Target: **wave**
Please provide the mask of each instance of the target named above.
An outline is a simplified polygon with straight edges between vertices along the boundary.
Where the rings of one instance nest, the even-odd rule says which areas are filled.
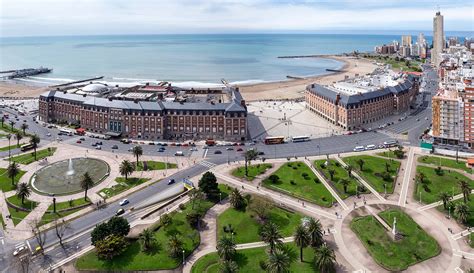
[[[240,86],[251,85],[263,83],[268,83],[272,81],[261,80],[259,79],[255,79],[253,80],[246,80],[230,82],[229,84],[232,85],[238,85]]]
[[[148,82],[160,82],[159,80],[153,79],[149,79],[135,78],[131,78],[117,77],[113,77],[110,79],[115,80],[120,80],[131,81]]]
[[[41,77],[31,76],[27,78],[34,79],[50,81],[69,82],[75,81],[74,79],[62,78],[57,78]]]

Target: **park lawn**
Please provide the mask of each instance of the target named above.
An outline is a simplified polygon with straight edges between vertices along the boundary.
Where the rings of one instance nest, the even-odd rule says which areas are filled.
[[[84,198],[78,198],[80,199],[75,199],[70,202],[68,201],[56,203],[56,213],[53,212],[54,208],[52,203],[47,210],[43,215],[41,219],[41,224],[43,225],[48,223],[56,219],[63,218],[84,208],[84,207],[69,210],[65,211],[60,211],[63,210],[68,209],[74,207],[76,207],[87,204],[91,204],[92,203],[88,200],[84,200]]]
[[[21,164],[27,165],[32,163],[35,162],[34,156],[34,152],[32,151],[11,158],[12,160],[13,161],[18,163]],[[52,147],[52,148],[43,149],[41,150],[37,150],[37,159],[36,161],[43,159],[54,154],[57,148],[56,147]]]
[[[465,226],[469,227],[473,227],[474,225],[474,194],[471,194],[467,204],[471,213],[469,215],[466,223]],[[447,214],[448,216],[448,212],[453,218],[457,219],[456,215],[457,214],[453,213],[453,208],[449,213],[448,210],[444,210],[444,206],[442,205],[441,205],[437,208],[441,211]],[[457,203],[461,203],[464,202],[462,198],[450,202],[452,202],[455,206]]]
[[[6,132],[8,134],[17,134],[15,133],[20,132],[23,136],[23,131],[14,127],[12,128],[7,119],[2,126],[0,123],[0,130]]]
[[[3,229],[7,228],[6,227],[6,225],[3,219],[3,217],[1,213],[0,214],[0,223]]]
[[[237,264],[239,268],[239,272],[265,272],[260,267],[260,261],[268,261],[267,247],[259,247],[257,248],[253,248],[241,250],[238,250],[234,258],[234,260]],[[300,262],[299,257],[299,248],[292,243],[284,244],[292,249],[291,255],[294,260],[290,265],[289,272],[296,273],[309,273],[320,272],[314,268],[314,250],[309,247],[303,249],[303,262]],[[195,262],[191,271],[193,273],[219,273],[219,257],[215,251],[202,257]]]
[[[457,163],[455,159],[449,159],[440,157],[432,156],[426,156],[426,155],[418,158],[418,162],[422,163],[451,168],[462,170],[467,172],[468,173],[472,173],[472,169],[466,166],[466,162],[461,160]]]
[[[128,246],[122,254],[108,261],[99,259],[94,251],[89,252],[82,256],[77,260],[75,265],[76,269],[81,270],[114,271],[135,271],[158,270],[167,270],[177,268],[182,262],[181,254],[177,259],[170,257],[167,250],[169,238],[172,234],[177,234],[182,241],[186,257],[191,254],[200,243],[199,233],[189,225],[186,219],[186,215],[192,211],[192,205],[187,203],[184,210],[169,213],[172,219],[171,224],[165,227],[161,227],[157,225],[154,235],[156,239],[156,245],[154,250],[146,253],[141,250],[140,243],[136,240],[131,239]],[[200,206],[195,205],[195,208],[204,213],[215,204],[209,200],[205,200],[200,202]],[[224,198],[228,196],[224,187],[220,187],[225,195]]]
[[[168,169],[177,168],[177,165],[174,163],[168,163],[156,161],[150,161],[152,160],[148,161],[145,161],[147,166],[147,170],[146,171],[160,170],[164,170],[167,166]],[[144,171],[144,161],[139,161],[138,166],[139,167],[136,167],[136,171]],[[136,162],[135,164],[134,162],[134,166],[136,166]]]
[[[30,209],[33,209],[39,204],[35,202],[27,199],[26,198],[24,204],[21,203],[21,199],[20,199],[15,195],[12,196],[8,198],[7,197],[8,203],[9,202],[19,207]],[[8,207],[8,209],[12,218],[13,222],[15,226],[23,220],[30,212],[31,211],[25,211],[17,210],[14,208]]]
[[[474,233],[470,233],[469,238],[469,244],[471,248],[474,248]]]
[[[343,158],[344,162],[352,166],[354,170],[358,172],[364,180],[365,179],[378,193],[385,193],[384,184],[386,184],[386,189],[387,193],[393,193],[394,189],[394,176],[396,176],[401,164],[399,161],[391,159],[384,159],[382,158],[364,155],[358,156],[352,156]],[[389,173],[392,177],[391,181],[386,181],[379,175],[386,171],[385,164],[386,162],[390,164],[390,169]],[[357,163],[357,159],[361,159],[365,162],[363,166],[363,171],[360,171],[359,165]]]
[[[389,64],[393,67],[391,68],[398,71],[402,70],[406,72],[421,72],[421,68],[419,68],[420,62],[416,60],[411,60],[409,61],[409,65],[407,67],[406,61],[402,61],[400,57],[399,61],[398,61],[394,58],[389,57],[386,59],[382,57],[379,56],[375,57],[370,57],[371,59],[375,59],[379,61],[384,63]]]
[[[414,199],[418,201],[420,200],[420,190],[421,192],[421,201],[426,204],[429,204],[438,201],[440,201],[439,194],[443,192],[447,192],[454,195],[461,193],[461,190],[459,186],[459,181],[463,180],[469,183],[471,187],[474,187],[474,182],[465,176],[457,172],[453,171],[444,170],[442,177],[436,174],[436,169],[424,166],[417,166],[417,172],[421,172],[425,175],[425,179],[428,183],[427,185],[428,189],[425,189],[424,186],[419,183],[416,183],[416,190],[414,194]]]
[[[279,177],[279,180],[275,185],[267,178],[263,180],[263,185],[268,188],[283,192],[284,194],[288,194],[298,198],[306,200],[306,201],[315,203],[321,206],[328,207],[332,205],[333,198],[329,191],[325,187],[316,177],[312,170],[303,162],[289,162],[282,165],[278,170],[273,173]],[[306,179],[302,176],[303,173],[308,174]]]
[[[258,232],[262,224],[257,221],[255,214],[248,209],[244,210],[237,210],[231,207],[218,216],[217,222],[218,224],[217,230],[218,238],[225,236],[224,227],[229,224],[233,227],[234,231],[233,237],[236,244],[255,242],[261,241]],[[270,210],[268,221],[272,222],[278,225],[283,237],[291,237],[295,229],[301,222],[302,215],[288,211],[275,206]]]
[[[4,192],[6,192],[11,191],[16,189],[16,185],[20,179],[25,173],[25,171],[20,170],[18,174],[16,175],[14,179],[15,185],[12,185],[11,179],[12,178],[8,177],[7,169],[5,168],[0,168],[0,190]]]
[[[248,175],[246,178],[245,173],[245,166],[236,168],[232,171],[232,175],[236,177],[250,181],[254,180],[257,176],[264,174],[267,170],[268,169],[272,168],[272,164],[266,163],[260,163],[262,164],[257,164],[248,166]]]
[[[372,257],[377,263],[386,269],[392,271],[400,271],[405,270],[410,266],[433,257],[439,254],[441,249],[436,240],[428,234],[408,215],[397,209],[389,209],[378,214],[391,226],[395,216],[397,222],[396,226],[399,233],[402,234],[402,238],[394,242],[386,229],[372,216],[363,216],[354,218],[351,223],[351,229],[357,235]]]
[[[8,146],[0,147],[0,152],[7,151],[10,149],[11,150],[18,148],[22,145],[21,144],[19,145],[16,144]]]
[[[131,188],[146,182],[150,180],[149,178],[145,178],[129,177],[126,181],[124,177],[118,177],[114,180],[119,184],[113,185],[112,187],[106,188],[101,189],[98,194],[105,198],[109,198],[127,190]]]
[[[329,159],[329,165],[323,168],[320,166],[326,162],[326,160],[322,160],[317,160],[313,163],[317,169],[323,173],[327,180],[335,187],[337,191],[339,196],[344,199],[350,196],[356,195],[357,191],[358,181],[354,177],[350,178],[347,172],[344,168],[340,163],[333,159]],[[344,192],[344,188],[342,184],[338,182],[342,179],[346,179],[350,181],[350,183],[347,187],[347,192]],[[335,172],[333,179],[334,180],[330,180],[329,169],[333,169]]]
[[[375,154],[379,156],[395,159],[398,159],[395,155],[393,151],[391,150],[387,151],[385,151],[377,153]]]

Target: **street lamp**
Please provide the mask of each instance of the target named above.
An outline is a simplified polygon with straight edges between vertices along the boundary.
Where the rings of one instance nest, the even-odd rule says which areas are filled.
[[[220,199],[219,203],[221,203],[221,198],[222,192],[219,192],[219,199],[220,197],[219,201]]]
[[[185,263],[185,251],[183,248],[182,253],[183,257],[182,255],[183,262],[183,267]]]

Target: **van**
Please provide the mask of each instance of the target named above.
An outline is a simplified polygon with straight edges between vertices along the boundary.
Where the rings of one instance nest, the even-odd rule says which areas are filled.
[[[368,150],[373,150],[377,148],[376,145],[370,144],[372,145],[367,145],[365,149]]]
[[[181,151],[176,151],[175,156],[184,156],[184,153]]]
[[[364,146],[357,146],[352,150],[356,152],[365,151],[365,150]]]

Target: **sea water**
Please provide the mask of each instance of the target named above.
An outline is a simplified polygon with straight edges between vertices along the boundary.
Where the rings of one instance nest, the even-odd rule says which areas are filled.
[[[287,76],[303,77],[327,74],[326,69],[340,69],[343,63],[330,59],[318,58],[278,58],[279,56],[337,54],[356,51],[366,52],[373,50],[374,46],[400,39],[398,35],[304,34],[297,35],[282,34],[234,34],[230,35],[133,35],[40,37],[0,38],[0,70],[43,67],[53,68],[53,72],[23,79],[22,81],[37,83],[58,83],[104,75],[104,80],[112,84],[135,83],[139,82],[168,81],[182,85],[195,86],[201,84],[219,84],[223,78],[232,83],[255,83],[269,81],[285,80]]]

